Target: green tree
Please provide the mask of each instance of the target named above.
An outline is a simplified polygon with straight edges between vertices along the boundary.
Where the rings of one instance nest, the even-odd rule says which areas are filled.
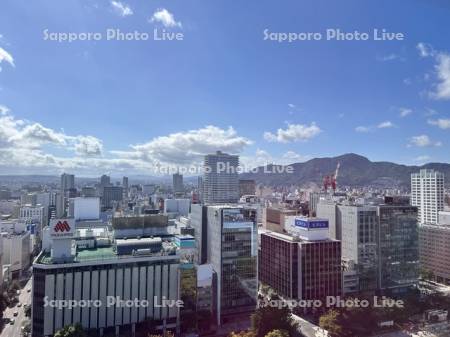
[[[290,332],[296,329],[296,324],[292,318],[291,313],[289,308],[285,306],[280,307],[276,307],[269,305],[257,308],[255,312],[251,317],[252,325],[252,330],[256,333],[256,337],[264,337],[270,332],[274,330],[284,330]],[[267,302],[280,303],[277,301],[283,301],[276,295],[271,295]]]
[[[82,324],[76,323],[78,324],[66,326],[61,329],[55,333],[54,337],[87,337],[87,335],[83,329],[81,325]]]
[[[434,275],[433,271],[423,268],[422,267],[419,271],[419,275],[422,280],[432,280],[434,279]]]
[[[277,329],[278,330],[274,330],[268,333],[265,337],[289,337],[289,332],[285,330],[281,330]]]
[[[160,334],[159,335],[149,334],[148,337],[174,337],[174,335],[171,331],[167,331],[164,336]]]
[[[28,336],[31,332],[31,324],[29,320],[28,320],[24,322],[22,326],[23,326],[22,335],[24,336]]]
[[[340,337],[342,334],[342,326],[340,325],[339,318],[339,313],[335,310],[331,310],[326,313],[320,317],[319,322],[319,326],[323,329],[327,330],[328,331],[330,336],[333,337]]]
[[[25,305],[24,308],[25,316],[27,317],[31,317],[31,305]]]
[[[255,333],[252,331],[243,331],[236,333],[237,332],[233,332],[228,336],[231,337],[255,337]]]
[[[9,302],[5,293],[1,293],[0,291],[0,308],[1,318],[3,317],[3,313],[7,306],[8,306]]]

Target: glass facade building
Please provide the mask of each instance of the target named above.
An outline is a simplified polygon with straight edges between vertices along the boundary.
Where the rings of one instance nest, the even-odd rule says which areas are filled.
[[[257,289],[257,234],[256,213],[255,209],[236,208],[224,206],[208,206],[208,259],[217,274],[217,300],[216,313],[219,326],[224,317],[231,314],[235,315],[240,313],[253,311],[256,307]]]
[[[380,268],[379,277],[379,289],[399,289],[409,287],[417,283],[419,271],[419,238],[417,218],[418,211],[416,206],[402,205],[391,205],[387,204],[378,206],[379,224],[379,264]]]

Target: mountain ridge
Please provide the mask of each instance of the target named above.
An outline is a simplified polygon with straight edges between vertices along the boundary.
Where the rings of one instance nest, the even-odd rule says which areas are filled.
[[[353,153],[347,153],[342,155],[334,157],[330,157],[314,158],[301,163],[294,163],[287,165],[273,165],[283,167],[290,166],[294,169],[292,173],[268,173],[266,168],[272,166],[270,165],[259,167],[251,172],[244,173],[240,175],[240,179],[253,179],[259,184],[274,186],[305,185],[310,183],[314,183],[320,186],[322,185],[323,177],[334,173],[339,162],[340,166],[337,182],[338,180],[338,185],[351,186],[364,186],[395,187],[409,187],[411,173],[417,172],[421,169],[434,169],[444,173],[446,185],[450,183],[450,164],[444,163],[429,163],[422,165],[410,165],[398,164],[386,161],[374,162],[361,155]]]

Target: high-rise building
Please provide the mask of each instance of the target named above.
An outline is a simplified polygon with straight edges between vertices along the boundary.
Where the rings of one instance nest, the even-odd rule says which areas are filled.
[[[124,176],[122,179],[122,183],[123,191],[124,196],[123,196],[125,200],[128,198],[129,185],[129,181],[128,177]]]
[[[100,178],[100,185],[101,187],[110,186],[111,184],[110,176],[106,175],[102,175]]]
[[[111,208],[113,206],[113,202],[116,201],[116,202],[124,200],[123,199],[123,188],[118,186],[104,186],[103,189],[102,203],[103,207],[107,208]]]
[[[3,265],[10,265],[11,278],[15,278],[19,279],[23,272],[29,267],[30,263],[30,246],[31,248],[30,231],[23,231],[20,233],[2,233],[0,239],[2,242],[3,249],[2,254],[2,261]]]
[[[420,224],[438,224],[438,212],[444,210],[444,174],[430,169],[421,169],[419,173],[415,173],[411,174],[411,205],[418,207],[418,220]]]
[[[27,205],[20,207],[19,214],[19,219],[29,224],[33,223],[37,225],[38,235],[41,235],[43,226],[44,228],[47,224],[47,217],[46,208],[40,205],[34,206]]]
[[[81,194],[82,197],[95,197],[97,196],[97,192],[95,187],[89,186],[84,186],[86,187],[82,187]]]
[[[26,193],[21,195],[21,199],[20,201],[22,205],[36,206],[37,202],[37,194],[35,193]]]
[[[189,215],[191,225],[194,229],[194,235],[198,252],[198,261],[195,261],[199,264],[205,264],[207,261],[207,225],[207,206],[199,204],[192,204],[191,207],[191,212]]]
[[[178,173],[174,173],[172,179],[173,177],[173,190],[174,194],[179,193],[183,193],[184,191],[183,179],[183,175]]]
[[[61,192],[67,191],[67,190],[75,188],[75,177],[73,174],[69,174],[63,173],[61,176],[61,182],[60,184]]]
[[[61,217],[66,215],[68,210],[68,199],[71,197],[75,197],[74,191],[76,195],[75,182],[75,177],[73,174],[69,174],[63,173],[61,176],[60,190],[60,194],[57,195],[58,200],[56,201],[57,217]]]
[[[285,221],[286,217],[289,216],[298,215],[300,211],[293,209],[289,209],[273,207],[266,207],[263,211],[263,227],[268,230],[277,232],[284,233]]]
[[[419,226],[419,241],[420,263],[421,270],[430,274],[431,278],[438,282],[450,285],[450,225],[423,224]]]
[[[328,296],[340,296],[342,292],[341,247],[340,241],[329,239],[328,228],[328,221],[324,219],[293,217],[289,217],[296,230],[286,234],[271,232],[261,233],[259,260],[259,281],[275,290],[282,298],[300,300],[323,300]]]
[[[377,289],[378,283],[378,227],[377,206],[343,205],[339,205],[338,208],[339,215],[338,220],[340,224],[342,236],[342,257],[354,264],[359,278],[359,291],[373,291]]]
[[[6,189],[0,189],[0,200],[7,200],[11,199],[12,194],[10,190],[5,188]]]
[[[380,270],[379,271],[379,288],[394,291],[402,291],[418,283],[419,271],[419,236],[417,220],[417,207],[409,205],[409,199],[400,200],[390,197],[385,197],[385,204],[378,205],[379,231],[379,241],[378,254]]]
[[[217,150],[216,154],[207,155],[204,159],[204,168],[202,201],[206,204],[221,203],[236,203],[239,198],[239,190],[238,175],[239,157],[236,155],[230,155]]]
[[[215,301],[216,305],[215,309],[217,325],[221,325],[228,317],[237,317],[243,314],[252,312],[256,308],[257,288],[257,237],[256,210],[223,205],[207,206],[207,262],[211,264],[217,276],[217,288]]]
[[[321,200],[325,195],[325,193],[321,192],[310,192],[309,197],[309,212],[310,216],[319,216],[317,213],[317,209],[318,205]]]
[[[256,184],[255,180],[241,179],[239,179],[239,197],[241,197],[244,195],[255,195],[256,193]]]
[[[339,217],[340,213],[337,203],[333,200],[324,200],[317,201],[317,203],[314,207],[315,209],[313,213],[315,212],[317,217],[321,218],[325,218],[329,220],[329,226],[330,238],[338,240],[342,240],[342,235],[341,222]],[[311,204],[311,195],[315,195],[311,192],[310,199],[310,206]]]

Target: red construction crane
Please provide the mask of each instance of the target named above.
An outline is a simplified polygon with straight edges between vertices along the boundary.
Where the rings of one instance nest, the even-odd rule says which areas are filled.
[[[323,186],[326,193],[328,189],[330,186],[333,190],[333,192],[335,192],[337,187],[337,179],[339,171],[340,165],[339,161],[338,163],[335,172],[331,175],[326,175],[323,180]]]

